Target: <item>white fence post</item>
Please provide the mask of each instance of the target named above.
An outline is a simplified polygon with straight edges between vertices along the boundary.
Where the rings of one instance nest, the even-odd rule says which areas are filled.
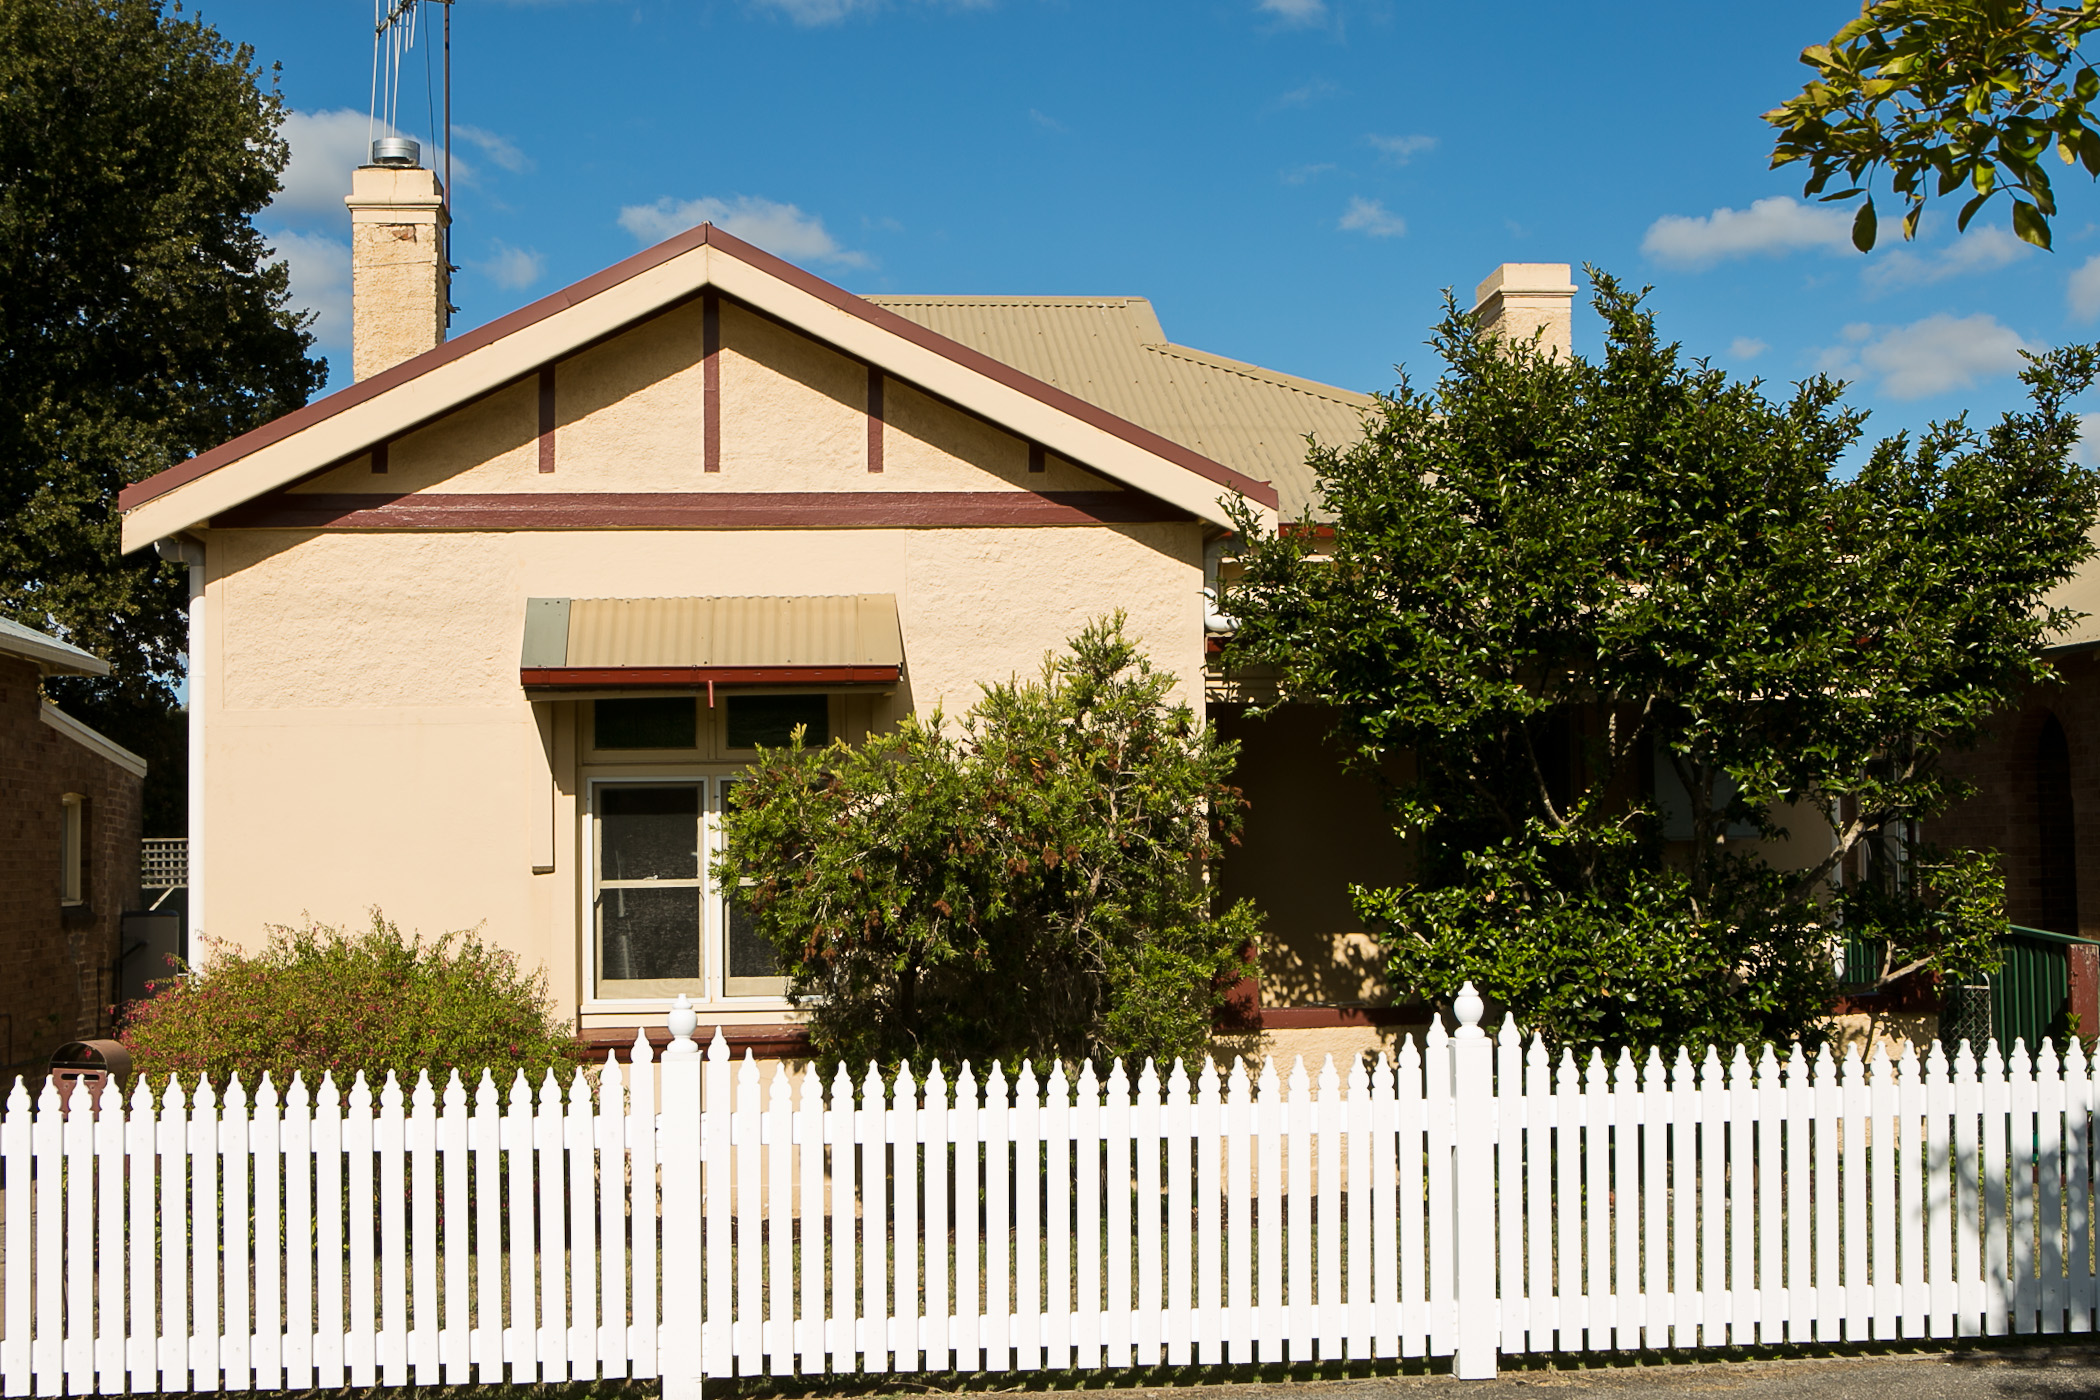
[[[1485,1006],[1471,981],[1466,982],[1452,1005],[1459,1026],[1450,1044],[1453,1123],[1453,1188],[1456,1336],[1452,1373],[1459,1379],[1490,1379],[1497,1374],[1497,1334],[1500,1317],[1496,1288],[1495,1203],[1493,1197],[1493,1159],[1495,1124],[1492,1043],[1479,1026]]]
[[[693,1037],[698,1017],[682,993],[667,1019],[673,1038],[660,1063],[661,1106],[662,1220],[661,1263],[662,1291],[660,1364],[663,1400],[700,1400],[704,1370],[702,1347],[702,1215],[700,1189],[701,1157],[701,1052]],[[637,1198],[644,1196],[644,1184],[636,1181]]]

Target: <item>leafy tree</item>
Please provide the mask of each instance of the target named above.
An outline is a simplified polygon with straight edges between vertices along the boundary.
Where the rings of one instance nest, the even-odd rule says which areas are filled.
[[[1236,752],[1169,697],[1174,685],[1124,634],[1122,615],[1091,625],[1031,683],[994,684],[958,726],[919,717],[861,744],[766,751],[734,792],[720,868],[791,977],[791,996],[808,1009],[814,1050],[821,1059],[876,1060],[1116,1055],[1187,1056],[1202,1052],[1227,979],[1253,954],[1259,920],[1246,902],[1217,912],[1204,875],[1239,829],[1244,800],[1228,782]]]
[[[1980,432],[1961,419],[1879,443],[1853,473],[1839,464],[1864,421],[1821,376],[1777,400],[1663,344],[1637,295],[1592,271],[1608,346],[1597,363],[1476,338],[1471,319],[1450,307],[1432,342],[1448,367],[1429,391],[1404,381],[1375,408],[1360,444],[1312,450],[1332,531],[1265,533],[1243,508],[1244,575],[1222,604],[1241,621],[1228,661],[1278,667],[1282,695],[1333,706],[1347,748],[1372,772],[1385,754],[1412,753],[1414,779],[1391,790],[1398,827],[1424,837],[1420,869],[1356,894],[1360,911],[1381,934],[1395,987],[1442,999],[1469,977],[1555,1040],[1633,1044],[1785,1039],[1808,1031],[1828,1008],[1836,927],[1884,945],[1886,978],[1986,966],[2006,918],[1993,856],[1920,848],[1917,828],[1961,794],[1938,760],[1967,743],[2018,688],[2050,674],[2039,648],[2071,618],[2043,598],[2089,554],[2100,479],[2071,460],[2079,425],[2064,403],[2094,380],[2100,353],[2077,346],[2030,359],[2031,408]],[[1832,880],[1871,846],[1881,853],[1836,896]]]
[[[1908,240],[1929,200],[1964,192],[1960,230],[1999,192],[2010,194],[2013,231],[2030,243],[2049,248],[2055,205],[2047,161],[2052,149],[2063,164],[2100,176],[2100,136],[2087,113],[2100,91],[2100,74],[2079,51],[2081,39],[2100,26],[2100,6],[2036,4],[2034,0],[1868,0],[1858,17],[1826,43],[1804,49],[1800,60],[1816,73],[1800,93],[1763,117],[1779,131],[1771,164],[1809,163],[1804,193],[1831,201],[1859,200],[1852,240],[1863,252],[1875,246],[1879,217],[1867,185],[1884,172],[1906,206],[1901,229]],[[1834,179],[1846,187],[1825,194]]]
[[[117,490],[303,404],[325,378],[325,364],[307,358],[306,317],[289,308],[287,275],[251,222],[277,190],[286,159],[280,96],[259,86],[252,52],[154,0],[11,0],[0,8],[0,345],[0,613],[56,633],[112,662],[109,680],[53,680],[53,698],[154,761],[148,830],[180,830],[180,728],[168,720],[184,647],[185,571],[152,558],[118,559]]]
[[[221,1086],[237,1070],[251,1087],[266,1069],[282,1087],[298,1071],[314,1086],[328,1072],[344,1085],[359,1071],[375,1082],[392,1070],[408,1084],[424,1069],[437,1081],[454,1068],[471,1082],[485,1068],[505,1087],[520,1070],[532,1078],[572,1066],[570,1029],[554,1008],[543,972],[525,973],[513,953],[485,943],[475,931],[448,933],[429,941],[402,932],[374,909],[369,928],[345,929],[310,922],[301,928],[275,927],[265,948],[249,953],[221,942],[199,968],[156,985],[154,996],[129,1006],[120,1037],[133,1053],[135,1070],[157,1083],[164,1075],[206,1075]]]

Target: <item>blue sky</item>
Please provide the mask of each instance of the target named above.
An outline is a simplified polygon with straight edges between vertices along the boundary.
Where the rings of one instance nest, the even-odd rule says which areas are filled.
[[[1757,114],[1799,89],[1798,53],[1857,14],[1855,3],[1437,6],[1368,0],[628,0],[459,0],[454,20],[456,330],[479,324],[706,217],[857,292],[1144,294],[1176,341],[1358,389],[1389,388],[1395,363],[1434,368],[1422,341],[1446,285],[1462,296],[1502,260],[1587,262],[1647,284],[1666,333],[1730,370],[1784,382],[1824,368],[1851,378],[1879,433],[1968,409],[1992,415],[2019,400],[2017,350],[2100,337],[2100,189],[2066,173],[2055,254],[2018,245],[1996,206],[1957,240],[1950,210],[1928,218],[1920,241],[1861,256],[1849,248],[1847,214],[1798,202],[1799,179],[1766,169],[1770,139]],[[260,222],[293,264],[296,295],[322,312],[321,344],[347,382],[347,218],[339,201],[366,140],[371,70],[371,0],[217,0],[202,15],[281,70],[294,155],[286,192]],[[419,47],[401,108],[404,130],[426,134]],[[1580,313],[1577,352],[1596,348],[1596,324]]]

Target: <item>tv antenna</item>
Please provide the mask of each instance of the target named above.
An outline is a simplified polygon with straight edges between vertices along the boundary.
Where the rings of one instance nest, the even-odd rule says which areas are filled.
[[[399,123],[404,59],[416,48],[425,3],[442,8],[442,139],[443,167],[441,196],[444,215],[441,255],[448,271],[452,192],[451,83],[452,19],[453,0],[374,0],[374,19],[371,102],[368,125],[371,160],[374,165],[410,168],[420,165],[421,145],[402,133]],[[436,139],[437,112],[433,111],[428,43],[424,47],[427,134]],[[448,323],[452,308],[446,307]]]

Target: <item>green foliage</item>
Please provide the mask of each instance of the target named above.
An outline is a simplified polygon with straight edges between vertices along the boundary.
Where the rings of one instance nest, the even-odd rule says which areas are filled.
[[[288,300],[287,273],[251,222],[276,192],[286,158],[280,97],[260,89],[251,49],[231,46],[203,21],[168,13],[157,0],[11,0],[0,8],[0,344],[0,613],[63,637],[111,661],[110,679],[54,679],[49,692],[72,712],[149,757],[160,757],[184,645],[185,571],[147,555],[120,561],[117,490],[303,404],[325,378],[325,365],[305,358],[312,339]],[[168,831],[180,813],[181,771],[161,764],[149,773],[149,830]]]
[[[1334,535],[1266,534],[1242,508],[1245,574],[1221,605],[1242,623],[1227,661],[1278,667],[1282,696],[1333,706],[1347,748],[1372,772],[1385,754],[1413,752],[1416,778],[1391,790],[1398,827],[1425,840],[1415,882],[1356,895],[1383,938],[1395,987],[1444,999],[1468,976],[1552,1039],[1619,1044],[1784,1040],[1808,1031],[1827,1008],[1837,917],[1890,942],[1890,974],[1971,969],[2006,917],[1987,859],[1968,853],[1911,853],[1909,883],[1865,887],[1832,904],[1832,874],[1877,844],[1885,871],[1921,822],[1962,794],[1939,766],[2023,686],[2051,674],[2039,648],[2072,618],[2043,600],[2089,554],[2100,479],[2072,461],[2079,423],[2064,406],[2100,369],[2094,350],[2073,346],[2030,361],[2031,408],[1980,432],[1959,420],[1881,442],[1854,474],[1838,467],[1863,422],[1828,379],[1805,380],[1784,401],[1678,355],[1629,292],[1592,270],[1608,343],[1601,362],[1553,359],[1527,344],[1476,340],[1471,319],[1450,308],[1432,343],[1450,367],[1429,393],[1404,382],[1379,404],[1359,445],[1312,451]],[[1773,869],[1756,840],[1792,836],[1805,868]]]
[[[1118,1055],[1193,1056],[1207,1043],[1224,980],[1238,975],[1260,932],[1250,904],[1214,912],[1205,874],[1240,827],[1244,799],[1227,783],[1236,753],[1169,698],[1175,678],[1152,667],[1117,617],[1091,625],[1031,683],[994,684],[957,727],[919,718],[861,744],[765,751],[734,794],[720,867],[782,959],[820,1059],[877,1060]]]
[[[154,996],[130,1006],[120,1039],[132,1050],[135,1070],[158,1082],[164,1076],[205,1074],[221,1085],[236,1069],[250,1085],[267,1069],[282,1087],[298,1071],[314,1086],[325,1071],[344,1084],[359,1070],[376,1083],[391,1069],[409,1083],[423,1069],[436,1080],[455,1068],[470,1082],[487,1068],[505,1085],[521,1070],[535,1080],[547,1069],[570,1069],[570,1030],[555,1014],[543,972],[524,973],[514,953],[491,946],[472,931],[448,933],[430,941],[406,935],[374,910],[369,929],[347,930],[310,922],[302,928],[275,927],[265,948],[251,954],[219,943],[203,967],[158,985]]]
[[[1862,252],[1875,244],[1879,223],[1867,185],[1882,171],[1908,206],[1901,225],[1906,239],[1914,237],[1921,212],[1930,199],[1964,193],[1960,229],[1999,192],[2010,194],[2012,230],[2027,242],[2049,248],[2055,205],[2046,159],[2053,147],[2061,163],[2100,175],[2100,134],[2087,115],[2100,90],[2100,73],[2078,52],[2081,39],[2100,26],[2100,6],[2035,4],[2032,0],[1871,0],[1831,41],[1804,49],[1800,60],[1816,73],[1799,94],[1763,116],[1777,130],[1772,165],[1808,161],[1805,193],[1829,201],[1862,199],[1852,232]],[[1824,193],[1839,176],[1844,188]]]

